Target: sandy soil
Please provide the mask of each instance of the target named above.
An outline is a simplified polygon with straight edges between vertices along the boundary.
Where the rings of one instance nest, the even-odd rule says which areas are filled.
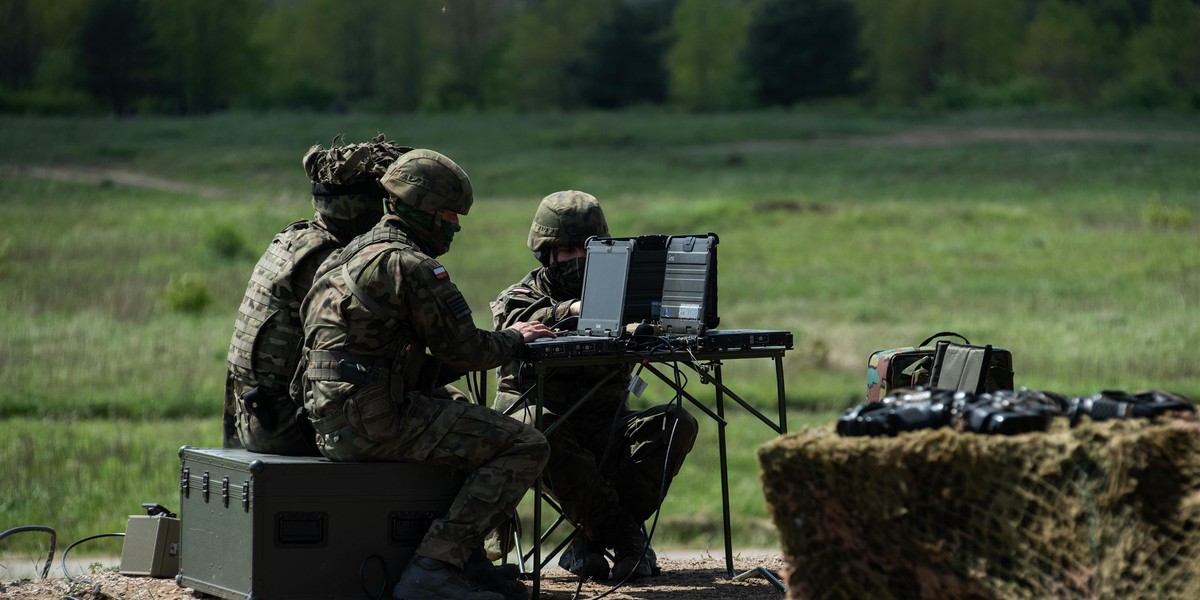
[[[660,575],[617,589],[603,597],[614,600],[777,600],[784,596],[771,582],[757,573],[741,581],[733,581],[727,576],[723,556],[686,559],[658,559],[663,571]],[[81,600],[189,600],[199,597],[190,589],[178,587],[173,579],[130,577],[107,571],[85,575],[88,582],[77,576],[74,582],[61,578],[37,580],[0,581],[0,598],[27,600],[58,600],[72,597]],[[541,599],[568,600],[576,597],[577,578],[556,567],[545,570],[541,583]],[[761,566],[769,570],[777,579],[784,564],[779,555],[743,556],[735,560],[735,572],[740,574]],[[594,598],[609,591],[609,586],[596,583],[585,583],[579,591],[578,599]],[[352,593],[347,600],[362,600],[362,594]]]

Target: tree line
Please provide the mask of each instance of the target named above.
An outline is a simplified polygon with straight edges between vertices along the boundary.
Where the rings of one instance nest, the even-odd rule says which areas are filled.
[[[1200,110],[1200,0],[54,0],[0,0],[0,111],[44,113],[84,112],[201,114],[233,108],[376,112],[613,109],[651,105],[686,111],[724,111],[815,102],[944,109],[1048,104]]]

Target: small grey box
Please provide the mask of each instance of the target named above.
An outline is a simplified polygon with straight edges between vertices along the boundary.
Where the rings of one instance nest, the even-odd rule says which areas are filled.
[[[120,573],[125,575],[173,578],[178,574],[180,566],[180,519],[162,516],[130,515],[123,544],[120,566]]]
[[[433,466],[390,462],[333,462],[323,458],[297,457],[255,453],[241,449],[195,448],[180,448],[180,511],[182,553],[178,584],[224,599],[294,600],[375,596],[390,597],[391,590],[433,520],[445,514],[462,484],[462,475],[452,470]]]

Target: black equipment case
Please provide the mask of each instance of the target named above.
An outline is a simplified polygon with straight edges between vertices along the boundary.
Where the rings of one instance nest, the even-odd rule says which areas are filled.
[[[261,600],[390,597],[392,589],[432,521],[446,512],[462,484],[462,474],[439,467],[395,462],[335,463],[323,458],[295,457],[255,453],[241,449],[201,448],[181,447],[180,488],[181,556],[177,584],[220,598]]]

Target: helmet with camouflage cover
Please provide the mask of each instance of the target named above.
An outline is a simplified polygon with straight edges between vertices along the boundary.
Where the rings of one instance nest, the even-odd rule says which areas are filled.
[[[598,201],[594,196],[580,191],[568,190],[553,193],[545,197],[541,202],[535,214],[528,237],[528,246],[540,259],[546,249],[559,248],[582,247],[588,238],[593,236],[608,237],[608,228],[605,217]]]
[[[439,210],[450,210],[458,214],[467,214],[473,202],[473,193],[471,183],[465,172],[452,160],[436,151],[425,149],[417,149],[408,152],[396,159],[383,175],[381,183],[389,195],[386,204],[388,212],[396,214],[396,203],[409,206],[426,213],[433,213]]]
[[[387,194],[378,181],[386,170],[397,158],[412,149],[387,140],[382,132],[366,143],[342,145],[342,135],[335,137],[329,150],[317,145],[312,146],[302,159],[303,166],[312,183],[312,200],[314,208],[320,217],[348,221],[362,217],[378,219],[384,209],[382,201]]]

